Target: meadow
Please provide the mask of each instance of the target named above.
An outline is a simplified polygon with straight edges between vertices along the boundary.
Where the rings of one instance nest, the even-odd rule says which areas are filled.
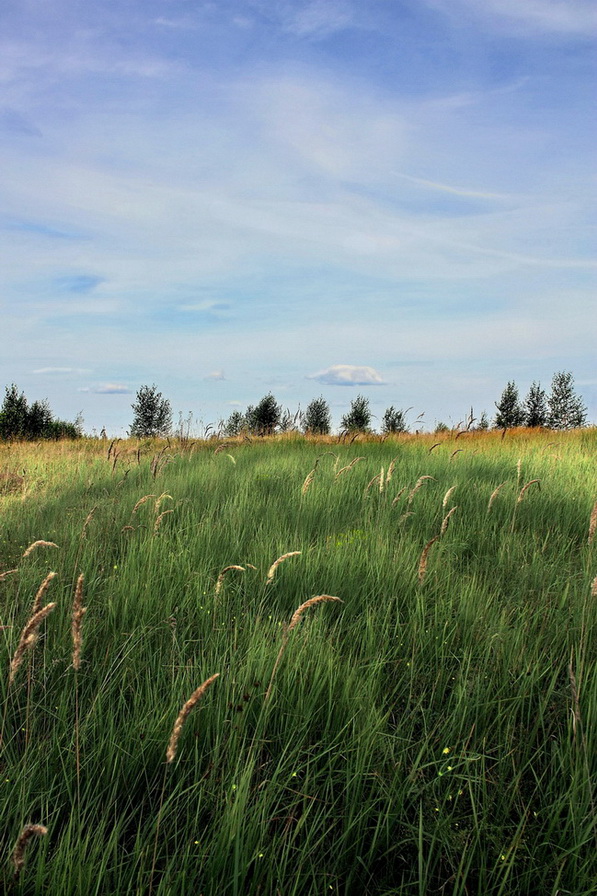
[[[595,895],[597,875],[597,429],[566,433],[519,431],[339,440],[290,436],[224,442],[82,441],[0,445],[0,694],[3,708],[0,755],[0,880],[6,892],[25,894],[193,894],[197,896],[424,896]]]

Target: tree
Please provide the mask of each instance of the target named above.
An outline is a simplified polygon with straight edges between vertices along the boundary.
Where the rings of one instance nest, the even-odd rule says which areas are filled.
[[[21,439],[27,437],[28,421],[28,402],[23,392],[19,393],[17,386],[13,383],[10,387],[5,387],[5,395],[3,403],[0,409],[0,436],[4,439]]]
[[[495,403],[498,412],[495,418],[495,426],[499,428],[508,428],[520,426],[524,423],[524,412],[520,404],[519,399],[518,389],[513,381],[509,381],[503,392],[499,403]]]
[[[234,410],[224,423],[222,431],[224,436],[229,437],[235,437],[242,434],[243,430],[247,429],[247,424],[245,416],[240,410]]]
[[[384,413],[382,420],[382,431],[384,434],[395,433],[403,433],[408,431],[408,428],[406,424],[406,411],[396,409],[391,405]]]
[[[524,422],[527,427],[543,427],[547,425],[548,417],[548,411],[546,401],[546,393],[537,382],[533,381],[523,404],[524,408]]]
[[[245,416],[248,427],[251,432],[259,436],[272,435],[279,426],[282,418],[282,406],[277,404],[273,395],[268,392],[255,407],[249,406],[246,411]]]
[[[305,412],[303,422],[303,429],[305,433],[315,435],[328,435],[331,430],[331,415],[329,405],[322,396],[309,402]]]
[[[170,402],[162,397],[162,393],[157,391],[156,385],[149,386],[145,385],[138,390],[135,401],[131,406],[134,412],[133,422],[130,429],[130,435],[134,437],[149,437],[166,436],[171,432],[172,424],[172,412]]]
[[[581,427],[586,424],[587,409],[582,400],[574,391],[574,380],[571,372],[562,371],[554,374],[551,386],[551,393],[547,400],[548,413],[547,417],[548,426],[554,429],[565,430]]]
[[[341,429],[350,432],[363,432],[369,429],[372,415],[369,406],[369,399],[359,394],[351,403],[350,411],[341,419]]]

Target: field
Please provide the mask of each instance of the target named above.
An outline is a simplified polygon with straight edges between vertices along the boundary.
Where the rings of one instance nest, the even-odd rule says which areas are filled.
[[[597,430],[568,433],[523,431],[345,441],[285,437],[224,443],[81,442],[0,446],[0,577],[2,739],[0,758],[0,880],[8,892],[32,894],[192,894],[196,896],[398,896],[594,895],[597,876],[597,475]],[[13,850],[25,824],[43,824],[23,846],[16,875]],[[37,605],[57,604],[28,626],[37,590],[52,571]],[[192,706],[177,714],[201,684],[217,674]]]

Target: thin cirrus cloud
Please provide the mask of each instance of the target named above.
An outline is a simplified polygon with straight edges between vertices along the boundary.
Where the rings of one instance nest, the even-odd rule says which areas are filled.
[[[124,384],[114,383],[103,383],[90,387],[83,387],[78,390],[80,392],[87,392],[95,394],[113,394],[117,395],[122,394],[132,394],[132,390]]]
[[[308,376],[307,378],[315,380],[324,385],[351,386],[369,386],[384,385],[385,382],[377,371],[373,368],[369,366],[343,365],[334,365],[330,367]]]

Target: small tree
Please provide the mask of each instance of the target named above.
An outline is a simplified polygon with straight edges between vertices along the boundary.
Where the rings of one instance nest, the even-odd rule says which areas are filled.
[[[547,425],[548,415],[548,411],[546,401],[546,392],[534,380],[524,401],[524,422],[527,427],[543,427]]]
[[[384,434],[395,433],[403,433],[408,431],[408,428],[406,424],[406,411],[396,409],[391,405],[384,413],[382,420],[382,431]]]
[[[553,375],[551,387],[551,393],[547,400],[548,414],[548,425],[554,429],[566,430],[581,427],[585,424],[587,416],[587,409],[582,400],[575,392],[573,387],[574,383],[572,373],[561,371]]]
[[[499,403],[496,403],[497,413],[495,419],[495,426],[499,428],[508,428],[520,426],[524,423],[524,412],[519,401],[519,396],[518,389],[513,381],[509,381],[503,392]]]
[[[282,418],[282,406],[277,404],[273,395],[269,393],[254,407],[250,405],[245,414],[248,427],[250,431],[259,436],[272,435],[279,426]]]
[[[6,386],[4,400],[0,412],[0,436],[4,439],[19,439],[26,438],[27,434],[28,414],[28,402],[23,392],[19,393],[17,386],[13,383],[10,387]]]
[[[369,399],[359,394],[351,403],[350,411],[341,419],[341,429],[347,431],[356,432],[364,432],[369,430],[371,421],[371,413],[369,405]]]
[[[331,430],[331,415],[329,405],[322,396],[309,402],[305,412],[303,422],[303,429],[305,433],[316,435],[328,435]]]
[[[135,401],[132,405],[134,416],[130,431],[131,436],[140,438],[149,437],[166,436],[171,432],[172,424],[172,412],[170,402],[162,397],[162,393],[157,391],[156,385],[149,386],[145,385],[138,390]]]

